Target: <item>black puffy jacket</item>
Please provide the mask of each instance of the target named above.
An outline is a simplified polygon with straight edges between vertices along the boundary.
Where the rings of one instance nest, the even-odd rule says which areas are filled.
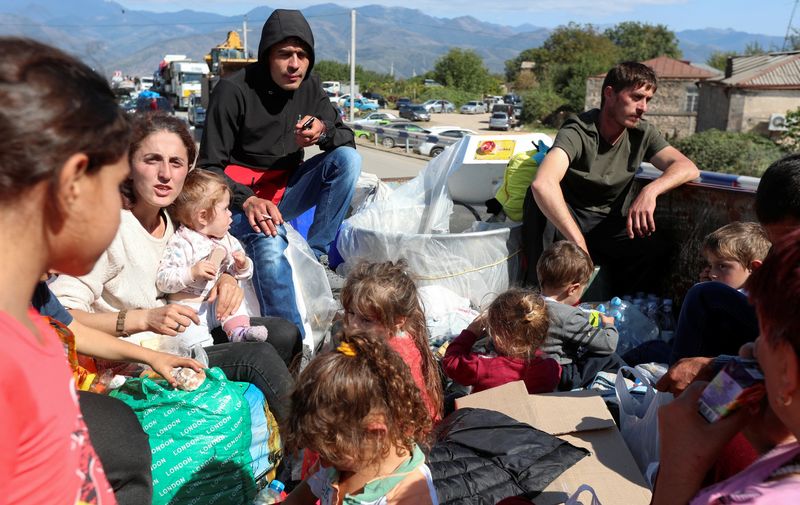
[[[428,457],[427,463],[431,471],[440,504],[493,505],[509,497],[522,496],[530,500],[539,494],[557,477],[589,453],[586,449],[576,447],[562,440],[498,412],[484,409],[467,408],[459,409],[442,421],[438,430],[437,440]]]

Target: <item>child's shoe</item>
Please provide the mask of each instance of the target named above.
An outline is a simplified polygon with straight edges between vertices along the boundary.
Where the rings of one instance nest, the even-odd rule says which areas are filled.
[[[266,327],[260,326],[241,326],[234,329],[229,335],[229,341],[234,342],[250,341],[253,342],[263,342],[267,340],[268,336],[268,331]]]

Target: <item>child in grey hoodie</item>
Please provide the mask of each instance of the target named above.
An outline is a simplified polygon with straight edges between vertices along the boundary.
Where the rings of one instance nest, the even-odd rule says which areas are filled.
[[[558,388],[562,391],[588,387],[599,371],[615,372],[626,363],[615,352],[619,336],[613,318],[596,312],[588,312],[576,307],[594,269],[593,263],[588,254],[575,243],[567,241],[558,241],[544,251],[536,266],[542,294],[547,305],[549,320],[549,330],[540,351],[557,360],[562,367],[561,379]]]

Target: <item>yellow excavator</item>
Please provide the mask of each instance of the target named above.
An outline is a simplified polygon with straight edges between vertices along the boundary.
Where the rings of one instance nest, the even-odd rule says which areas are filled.
[[[209,67],[210,73],[203,82],[201,94],[204,108],[208,106],[208,98],[213,88],[220,78],[237,71],[247,65],[256,62],[257,58],[249,57],[245,53],[244,48],[239,35],[236,31],[229,31],[226,40],[222,43],[211,49],[209,54],[205,55],[205,60]]]

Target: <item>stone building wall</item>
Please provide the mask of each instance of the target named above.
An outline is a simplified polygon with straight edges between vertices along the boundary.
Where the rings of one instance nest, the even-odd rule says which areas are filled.
[[[726,130],[728,125],[728,112],[730,99],[726,88],[722,86],[708,85],[701,85],[699,91],[699,98],[697,118],[697,126],[696,131],[699,132],[710,129]]]
[[[741,132],[753,132],[766,134],[770,115],[774,113],[784,114],[788,111],[794,110],[800,107],[800,90],[744,90],[740,91],[744,97],[741,123],[739,127]]]
[[[699,104],[699,92],[694,80],[680,79],[661,79],[656,93],[648,105],[648,111],[644,117],[659,128],[663,134],[669,138],[678,138],[687,136],[695,132],[697,117],[696,112],[687,111],[689,91],[696,92],[695,99]],[[585,110],[600,107],[602,83],[604,79],[597,77],[591,77],[587,80]]]

